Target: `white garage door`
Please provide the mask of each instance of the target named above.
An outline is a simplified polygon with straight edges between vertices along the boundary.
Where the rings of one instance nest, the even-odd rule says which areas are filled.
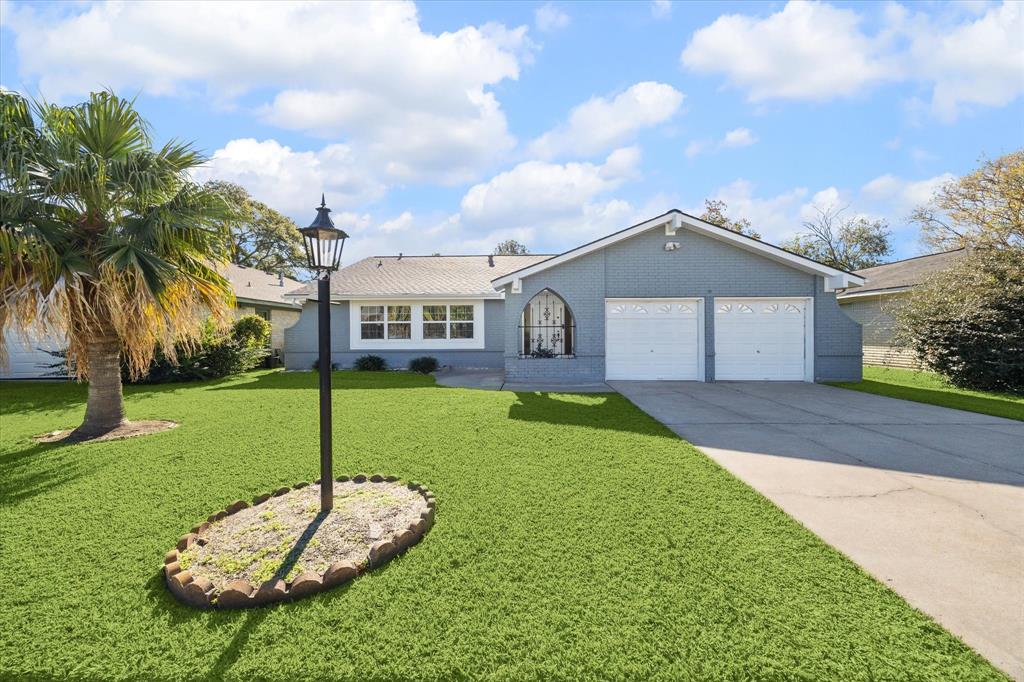
[[[703,380],[702,361],[701,299],[608,299],[606,303],[606,377],[610,380]]]
[[[807,302],[802,299],[745,298],[737,299],[716,298],[714,302],[715,380],[785,380],[799,381],[805,379],[805,328],[808,316]]]

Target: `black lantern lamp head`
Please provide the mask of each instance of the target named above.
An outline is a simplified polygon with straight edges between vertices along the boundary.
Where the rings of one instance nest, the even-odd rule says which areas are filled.
[[[323,195],[321,205],[317,209],[317,215],[312,224],[305,228],[300,228],[306,253],[308,266],[311,270],[328,273],[339,268],[345,240],[349,237],[344,231],[336,228],[329,214],[331,210],[325,206],[325,199]]]

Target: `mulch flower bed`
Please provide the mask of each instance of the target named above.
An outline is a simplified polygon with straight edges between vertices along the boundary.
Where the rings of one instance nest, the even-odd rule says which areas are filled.
[[[328,514],[320,513],[320,484],[301,484],[256,497],[251,504],[239,500],[192,529],[165,556],[163,571],[170,590],[179,600],[196,607],[236,608],[261,605],[305,596],[346,582],[366,570],[379,566],[420,540],[434,521],[435,497],[421,484],[400,482],[393,476],[360,474],[350,479],[344,476],[334,483],[334,506]]]

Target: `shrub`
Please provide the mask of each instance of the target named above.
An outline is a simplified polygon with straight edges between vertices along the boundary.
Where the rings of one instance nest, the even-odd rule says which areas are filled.
[[[374,355],[363,355],[356,359],[354,363],[354,369],[361,371],[382,371],[387,368],[387,364],[384,358]]]
[[[266,346],[270,340],[271,328],[271,323],[257,315],[251,314],[240,317],[236,320],[232,328],[232,336],[237,341],[251,345],[260,346]]]
[[[319,357],[313,361],[312,365],[312,369],[315,371],[319,370],[320,363],[319,362]],[[339,369],[339,364],[335,362],[331,362],[331,368],[333,372]]]
[[[967,388],[1024,393],[1024,250],[1011,249],[978,249],[954,266],[932,277],[913,291],[906,303],[896,311],[898,341],[912,348],[926,366],[942,375],[953,385]]]
[[[423,356],[412,360],[409,364],[410,371],[417,372],[423,374],[428,374],[437,370],[439,364],[436,358],[428,356]]]
[[[161,348],[157,348],[147,373],[133,382],[146,384],[205,380],[227,376],[250,370],[260,364],[270,354],[265,345],[269,337],[270,325],[264,320],[255,316],[243,316],[227,331],[215,325],[211,319],[206,321],[201,339],[192,346],[180,344],[175,347],[176,361],[171,361]],[[130,381],[127,368],[122,366],[122,380]],[[255,318],[264,325],[252,322],[248,318]]]

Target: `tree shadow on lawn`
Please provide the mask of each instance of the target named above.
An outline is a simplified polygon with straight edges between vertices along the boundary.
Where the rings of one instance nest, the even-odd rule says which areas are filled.
[[[348,370],[332,371],[332,390],[365,390],[433,388],[437,385],[431,376],[402,371],[360,372]],[[212,390],[291,389],[317,390],[319,386],[319,375],[316,371],[302,372],[286,372],[278,371],[258,375],[253,380],[243,383],[234,383],[213,388]]]
[[[946,391],[916,387],[871,380],[867,379],[857,383],[833,383],[832,385],[878,395],[985,414],[1024,421],[1024,399],[1019,398],[1015,400],[1009,396],[1004,399],[996,397],[957,394],[954,389]]]
[[[0,453],[0,502],[6,505],[15,505],[93,472],[100,465],[95,459],[78,456],[81,450],[68,445],[60,444],[35,444],[24,449]],[[86,466],[83,461],[90,462]]]
[[[62,412],[77,408],[81,409],[83,416],[87,398],[88,383],[71,381],[0,381],[0,425],[5,419],[37,412]],[[172,395],[190,389],[212,388],[224,383],[235,380],[239,377],[229,377],[202,382],[173,382],[157,384],[124,384],[123,393],[126,402],[130,402],[134,398],[145,398],[151,396]],[[80,421],[80,416],[69,421]],[[67,424],[59,428],[68,428]]]
[[[644,413],[617,394],[557,394],[537,392],[515,392],[517,400],[509,409],[508,417],[515,420],[553,424],[578,426],[635,433],[650,436],[678,439],[669,429]]]

